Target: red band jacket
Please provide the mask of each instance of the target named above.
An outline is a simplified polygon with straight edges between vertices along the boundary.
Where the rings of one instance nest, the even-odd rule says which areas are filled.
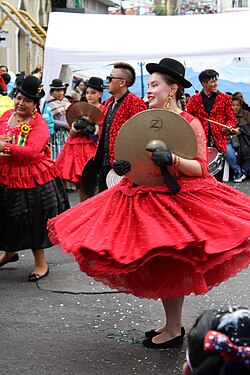
[[[130,118],[136,114],[142,111],[147,109],[145,102],[134,94],[130,92],[124,99],[120,105],[113,119],[112,124],[110,128],[109,135],[109,153],[110,163],[112,164],[114,160],[114,151],[115,141],[119,131],[125,122]],[[107,100],[104,106],[103,112],[102,123],[100,129],[99,140],[101,137],[104,121],[107,114],[109,108],[113,100],[113,96],[107,99]]]
[[[202,97],[201,93],[191,96],[187,104],[187,112],[191,114],[199,119],[202,125],[208,141],[208,118],[219,123],[226,125],[230,127],[235,127],[236,123],[236,119],[233,111],[232,104],[232,100],[230,96],[224,93],[219,92],[216,98],[213,106],[209,116],[205,109],[202,101]],[[224,153],[226,152],[227,138],[227,134],[222,126],[212,123],[210,123],[213,138],[216,145],[219,150]]]

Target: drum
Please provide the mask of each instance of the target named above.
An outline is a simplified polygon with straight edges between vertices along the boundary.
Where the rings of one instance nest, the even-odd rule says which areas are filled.
[[[208,147],[208,164],[209,162],[208,170],[213,176],[217,174],[220,170],[221,171],[224,165],[224,157],[223,153],[219,152],[215,147]]]

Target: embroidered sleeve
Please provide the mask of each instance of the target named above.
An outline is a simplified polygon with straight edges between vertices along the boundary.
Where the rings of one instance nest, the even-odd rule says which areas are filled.
[[[196,160],[200,163],[202,170],[202,177],[203,175],[204,177],[207,172],[208,167],[207,154],[207,144],[206,137],[200,121],[196,118],[192,120],[190,124],[194,130],[197,142],[197,155]]]

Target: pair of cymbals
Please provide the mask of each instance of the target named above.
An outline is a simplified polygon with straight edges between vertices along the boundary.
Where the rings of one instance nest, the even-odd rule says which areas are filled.
[[[73,122],[83,118],[85,119],[92,124],[100,124],[102,117],[102,112],[100,109],[93,105],[86,102],[75,102],[69,106],[66,112],[66,118],[69,125],[71,126]]]
[[[121,128],[116,139],[115,146],[115,160],[127,160],[131,165],[131,169],[125,176],[134,183],[139,185],[154,186],[164,185],[165,181],[160,169],[151,159],[151,153],[146,150],[147,148],[165,150],[171,150],[174,154],[187,159],[194,159],[197,154],[197,144],[195,134],[190,124],[181,116],[172,111],[161,109],[151,109],[139,113],[128,120]]]

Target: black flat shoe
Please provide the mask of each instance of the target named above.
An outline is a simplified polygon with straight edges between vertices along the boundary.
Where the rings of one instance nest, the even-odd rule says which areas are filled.
[[[156,332],[156,330],[152,329],[152,330],[145,332],[145,337],[148,338],[152,338],[160,334],[160,332]],[[183,327],[181,327],[181,336],[185,336],[185,328]]]
[[[28,281],[31,282],[36,282],[45,277],[49,274],[49,267],[45,273],[41,275],[34,273],[30,273],[28,276]]]
[[[0,267],[4,266],[5,264],[13,262],[17,262],[19,260],[19,256],[16,252],[16,254],[12,256],[12,257],[5,261],[0,263]]]
[[[152,338],[148,338],[144,340],[143,339],[143,343],[144,347],[149,348],[159,349],[176,348],[180,348],[183,344],[183,336],[181,335],[162,343],[157,344],[152,342]]]

